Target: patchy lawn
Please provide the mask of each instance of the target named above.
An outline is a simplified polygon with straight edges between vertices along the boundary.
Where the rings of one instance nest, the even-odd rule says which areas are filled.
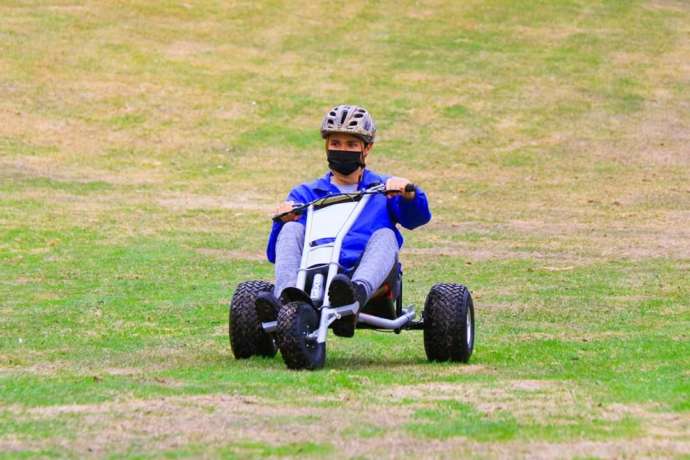
[[[385,457],[576,458],[685,457],[690,449],[690,5],[681,1],[491,1],[457,2],[140,2],[3,2],[0,6],[0,339],[0,457]],[[326,369],[313,373],[287,371],[280,358],[234,361],[227,339],[227,303],[240,280],[272,278],[272,267],[263,256],[272,211],[294,183],[322,175],[326,166],[318,125],[326,108],[346,100],[367,106],[377,120],[380,135],[370,159],[372,169],[408,177],[429,192],[434,219],[427,227],[405,234],[405,300],[421,308],[430,285],[440,281],[464,282],[472,289],[477,310],[477,344],[470,365],[428,364],[418,331],[397,335],[363,331],[353,339],[329,338]]]

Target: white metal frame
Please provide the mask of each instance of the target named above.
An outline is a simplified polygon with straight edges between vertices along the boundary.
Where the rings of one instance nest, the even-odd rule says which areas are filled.
[[[362,307],[357,301],[351,304],[332,308],[327,294],[330,284],[340,268],[339,261],[343,240],[366,206],[372,194],[364,194],[360,196],[353,194],[353,200],[328,205],[318,209],[312,203],[308,208],[303,251],[297,278],[296,287],[304,291],[306,286],[308,270],[316,265],[329,265],[325,284],[321,273],[315,274],[310,295],[313,302],[321,303],[319,328],[310,334],[310,338],[316,339],[318,343],[325,343],[329,325],[344,316],[356,315]],[[393,320],[362,313],[358,317],[358,323],[362,323],[383,329],[399,329],[415,318],[415,310],[409,306],[401,316]],[[268,332],[276,331],[277,321],[262,323],[262,328]],[[317,245],[313,243],[324,239],[333,240]],[[375,188],[370,191],[380,191]]]

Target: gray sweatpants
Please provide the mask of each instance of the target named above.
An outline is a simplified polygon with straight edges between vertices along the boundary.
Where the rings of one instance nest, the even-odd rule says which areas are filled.
[[[398,244],[394,232],[386,227],[373,232],[366,246],[360,262],[352,277],[352,281],[357,281],[363,284],[369,297],[379,288],[390,272],[396,260],[398,251]],[[305,229],[303,224],[296,222],[285,223],[278,236],[276,247],[275,280],[274,294],[277,298],[285,287],[295,287],[303,248]]]

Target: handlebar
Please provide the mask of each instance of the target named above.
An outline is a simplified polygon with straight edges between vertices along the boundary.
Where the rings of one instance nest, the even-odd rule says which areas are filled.
[[[398,190],[385,190],[385,184],[378,184],[374,186],[360,191],[349,193],[341,193],[328,195],[325,197],[319,198],[307,203],[299,203],[294,205],[292,210],[277,214],[272,217],[273,222],[281,222],[284,217],[290,214],[300,215],[311,205],[319,203],[324,205],[330,202],[344,201],[354,201],[364,195],[383,194],[388,195],[402,193]],[[404,193],[410,193],[416,191],[416,185],[412,183],[408,183],[404,189]]]

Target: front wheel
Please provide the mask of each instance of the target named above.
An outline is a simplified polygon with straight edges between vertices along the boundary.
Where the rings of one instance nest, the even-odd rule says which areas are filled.
[[[302,369],[315,370],[323,367],[325,360],[325,343],[319,343],[314,339],[308,339],[307,336],[319,328],[319,317],[312,306],[304,302],[294,301],[283,306],[278,313],[277,327],[279,347],[285,363],[288,368],[297,370]]]
[[[453,361],[468,362],[473,352],[475,331],[473,302],[469,290],[463,285],[447,283],[433,285],[426,299],[424,314],[424,344],[427,357],[430,361]]]

